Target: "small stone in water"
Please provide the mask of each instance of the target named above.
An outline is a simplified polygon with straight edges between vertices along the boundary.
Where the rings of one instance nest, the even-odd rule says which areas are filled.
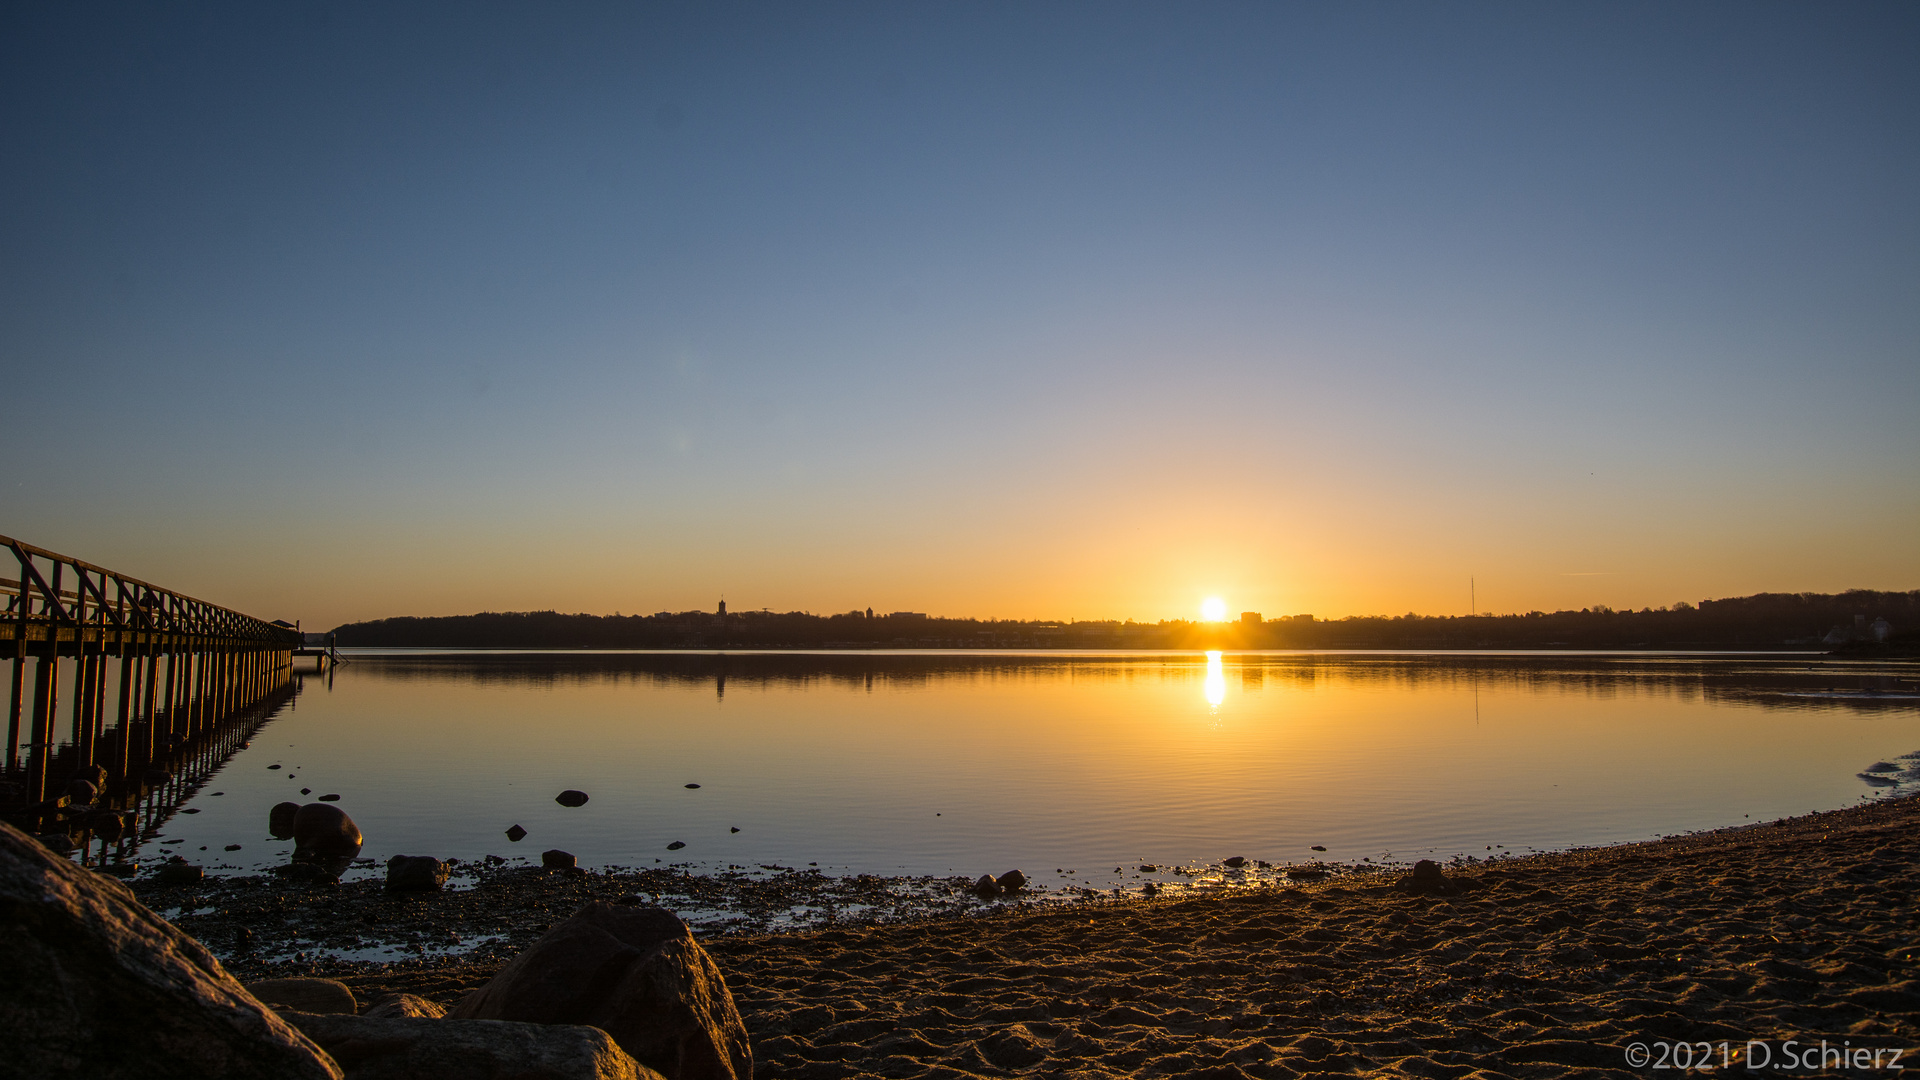
[[[589,797],[585,792],[575,789],[566,789],[556,796],[555,801],[559,804],[566,807],[578,807],[589,801]]]
[[[225,847],[225,851],[237,851],[242,849],[242,845],[236,844],[230,844]]]
[[[311,794],[311,788],[301,788],[301,795],[307,795]]]
[[[331,793],[319,796],[319,801],[326,802],[335,802],[340,800],[341,796],[336,793]]]
[[[1312,845],[1310,850],[1321,852],[1327,851],[1326,847],[1322,845]]]
[[[1223,865],[1230,868],[1240,868],[1245,866],[1247,861],[1244,857],[1239,856],[1236,856],[1225,859]]]
[[[270,770],[278,770],[283,767],[279,764],[273,764],[266,767]]]
[[[185,814],[196,814],[201,811],[197,808],[184,808],[181,812]]]
[[[212,792],[211,796],[215,797],[224,795],[224,792]]]
[[[680,850],[687,845],[681,841],[675,841],[667,845],[667,850]]]
[[[730,833],[739,833],[741,830],[737,827],[730,827]]]
[[[697,789],[701,787],[701,785],[697,783],[689,783],[684,785],[685,788],[690,789]]]
[[[510,841],[514,842],[518,842],[527,835],[527,831],[517,824],[506,830],[506,834]]]

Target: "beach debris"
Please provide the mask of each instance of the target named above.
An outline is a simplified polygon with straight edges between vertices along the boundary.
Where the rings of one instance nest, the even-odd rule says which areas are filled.
[[[370,1007],[360,1015],[371,1018],[414,1018],[441,1019],[447,1014],[445,1008],[436,1003],[413,994],[402,993]]]
[[[1237,869],[1244,867],[1248,861],[1245,857],[1235,856],[1224,860],[1223,864],[1225,867]]]
[[[515,824],[505,831],[505,835],[509,838],[510,841],[516,843],[523,839],[528,833],[521,825]]]
[[[284,840],[293,838],[293,826],[294,820],[300,809],[300,804],[292,802],[281,802],[273,806],[269,812],[269,833],[275,838]]]
[[[324,802],[336,802],[340,800],[341,796],[336,793],[323,794],[319,797],[319,801]]]
[[[589,797],[585,792],[575,789],[567,789],[558,794],[554,800],[559,804],[566,807],[579,807],[589,802]]]
[[[1326,852],[1328,849],[1323,845],[1311,845],[1310,850],[1318,852]]]
[[[246,990],[263,1003],[278,1008],[313,1014],[355,1014],[358,1004],[350,988],[337,980],[307,977],[262,980],[245,984]]]
[[[445,1020],[434,1016],[372,1015],[365,1016],[293,1014],[285,1018],[315,1044],[340,1059],[354,1062],[353,1076],[412,1077],[478,1076],[600,1080],[656,1075],[642,1068],[604,1032],[586,1026],[519,1023],[476,1023]],[[458,1062],[457,1074],[448,1066]]]
[[[676,841],[669,843],[666,847],[667,850],[672,851],[683,849],[686,845],[684,841]]]
[[[548,869],[567,869],[574,868],[577,864],[577,857],[571,853],[558,849],[549,849],[542,853],[542,866]]]
[[[1026,875],[1016,868],[1007,872],[995,879],[995,883],[1000,890],[1009,894],[1017,892],[1024,888],[1028,882]]]
[[[1000,893],[1000,888],[995,879],[990,875],[983,874],[973,885],[972,890],[975,894],[983,898],[990,898],[997,897]]]
[[[387,860],[385,886],[387,890],[397,892],[423,892],[440,890],[446,882],[449,871],[449,865],[434,857],[424,856],[394,855]]]
[[[747,1031],[719,969],[679,918],[666,909],[592,902],[555,927],[509,963],[486,985],[462,999],[443,1024],[469,1019],[588,1025],[606,1032],[638,1062],[681,1080],[750,1080],[753,1064]],[[571,995],[556,995],[557,987],[579,988]],[[597,993],[584,992],[589,986],[610,988]],[[610,951],[609,938],[621,947]]]
[[[125,885],[51,854],[14,827],[0,823],[0,939],[6,939],[13,971],[33,972],[33,977],[0,980],[0,1014],[7,1017],[6,1070],[17,1076],[212,1076],[244,1074],[318,1080],[337,1080],[341,1073],[249,994],[211,958],[205,947],[136,901]],[[53,992],[57,987],[82,988],[79,992]]]

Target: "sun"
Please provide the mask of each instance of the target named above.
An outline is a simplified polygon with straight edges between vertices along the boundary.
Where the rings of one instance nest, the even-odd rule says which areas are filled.
[[[1224,600],[1218,597],[1209,597],[1202,602],[1201,611],[1203,621],[1219,622],[1226,620],[1227,606]]]

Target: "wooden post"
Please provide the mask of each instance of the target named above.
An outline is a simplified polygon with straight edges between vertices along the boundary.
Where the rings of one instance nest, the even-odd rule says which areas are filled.
[[[28,759],[28,788],[30,801],[37,802],[46,799],[47,771],[57,704],[59,659],[55,643],[49,642],[47,651],[36,664],[35,689]]]

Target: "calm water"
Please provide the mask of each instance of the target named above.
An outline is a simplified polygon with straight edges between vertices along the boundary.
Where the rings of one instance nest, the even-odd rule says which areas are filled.
[[[1667,656],[1220,655],[361,653],[329,677],[308,677],[293,705],[265,727],[161,832],[167,847],[243,870],[284,862],[290,845],[265,839],[268,807],[334,792],[368,837],[363,855],[530,856],[558,846],[588,865],[816,865],[831,872],[976,874],[1020,867],[1043,883],[1113,884],[1115,866],[1212,862],[1235,854],[1269,861],[1399,859],[1603,844],[1805,813],[1920,787],[1920,770],[1874,784],[1859,774],[1883,763],[1914,771],[1920,746],[1920,692],[1889,665]],[[587,806],[567,810],[552,800],[565,787],[590,793]],[[530,834],[516,845],[503,832],[517,823]]]

